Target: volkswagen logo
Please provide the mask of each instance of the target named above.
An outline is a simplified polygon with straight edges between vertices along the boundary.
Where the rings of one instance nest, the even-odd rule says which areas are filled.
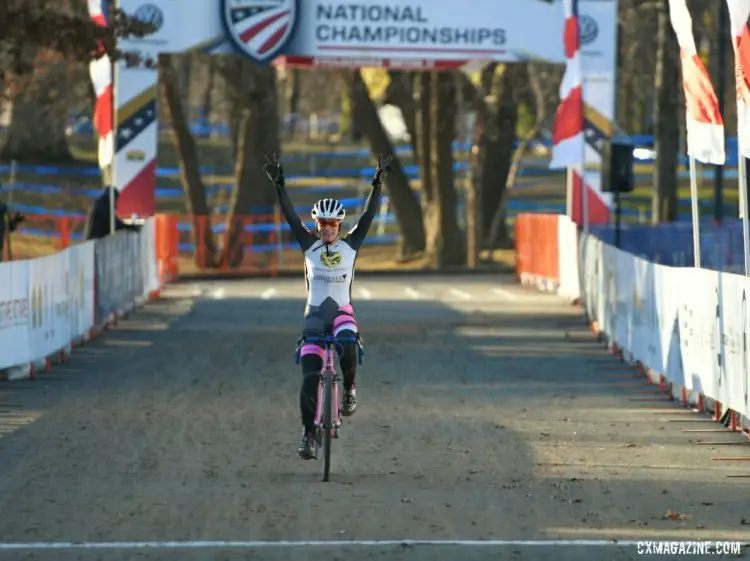
[[[145,23],[152,24],[155,28],[155,32],[158,32],[164,24],[164,15],[162,10],[157,6],[153,4],[146,4],[139,7],[134,14],[137,19]]]
[[[593,17],[586,15],[581,15],[579,18],[579,32],[581,45],[587,45],[593,43],[596,39],[599,31],[597,22]]]

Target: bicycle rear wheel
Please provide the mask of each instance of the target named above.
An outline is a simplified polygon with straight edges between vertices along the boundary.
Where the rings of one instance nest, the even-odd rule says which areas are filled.
[[[328,482],[330,478],[330,468],[333,422],[333,376],[331,372],[325,374],[324,385],[323,424],[324,428],[323,438],[324,456],[324,470],[323,481]]]

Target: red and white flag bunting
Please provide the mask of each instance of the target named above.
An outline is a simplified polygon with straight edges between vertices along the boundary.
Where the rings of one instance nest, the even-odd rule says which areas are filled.
[[[580,49],[578,15],[578,0],[563,0],[565,14],[564,37],[564,45],[566,60],[566,66],[560,89],[560,103],[555,116],[552,134],[552,156],[549,168],[553,169],[564,168],[571,165],[583,163],[585,141],[584,134],[584,122],[582,72]]]
[[[98,158],[100,168],[105,168],[112,163],[114,155],[113,110],[112,69],[111,61],[108,55],[104,54],[98,58],[91,61],[89,70],[96,97],[94,116],[94,125],[99,135]],[[99,26],[106,27],[107,23],[103,5],[106,0],[88,0],[89,17]]]
[[[692,30],[692,20],[685,0],[669,0],[670,19],[679,43],[682,68],[682,73],[686,107],[687,151],[689,156],[700,162],[721,165],[725,163],[724,134],[723,120],[719,110],[718,100],[706,68],[698,55]]]

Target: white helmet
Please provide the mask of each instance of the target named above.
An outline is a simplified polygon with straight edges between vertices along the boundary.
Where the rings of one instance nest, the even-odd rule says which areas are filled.
[[[341,221],[345,218],[345,209],[340,201],[326,198],[320,200],[314,204],[311,213],[311,215],[314,220],[321,219],[333,219]]]

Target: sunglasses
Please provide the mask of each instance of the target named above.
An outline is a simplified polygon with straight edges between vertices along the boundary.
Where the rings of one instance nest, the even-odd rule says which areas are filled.
[[[331,227],[338,227],[340,223],[338,220],[332,219],[318,219],[317,221],[318,227],[330,226]]]

